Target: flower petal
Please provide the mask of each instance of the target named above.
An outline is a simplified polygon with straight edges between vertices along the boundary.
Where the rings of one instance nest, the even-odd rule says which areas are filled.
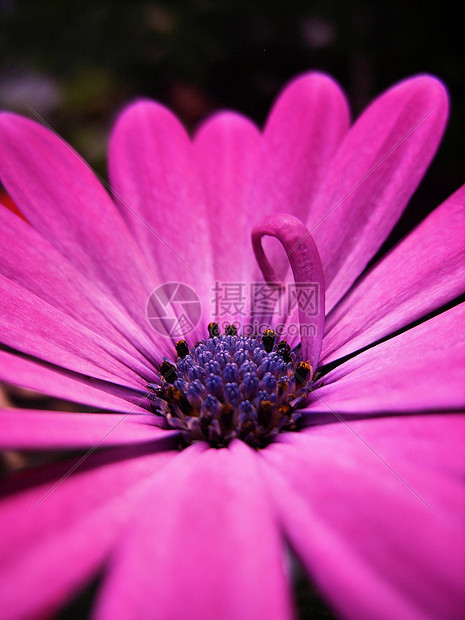
[[[260,143],[260,134],[254,124],[244,117],[234,113],[226,112],[215,115],[203,124],[197,133],[194,141],[195,153],[205,190],[213,251],[213,267],[215,279],[227,282],[244,282],[244,262],[250,269],[253,259],[251,250],[243,252],[249,246],[250,227],[246,201],[254,171]]]
[[[176,118],[161,105],[148,101],[140,101],[130,106],[120,115],[113,132],[110,144],[109,169],[116,201],[157,274],[160,283],[179,282],[192,286],[205,305],[210,304],[212,276],[210,237],[205,199],[198,172],[195,166],[193,148],[185,131]],[[210,319],[208,314],[205,318],[207,324]],[[202,308],[206,314],[209,308]]]
[[[428,76],[419,76],[400,83],[378,98],[362,115],[349,132],[331,163],[330,169],[312,206],[307,224],[315,239],[325,270],[327,289],[327,312],[331,309],[348,289],[380,247],[399,217],[423,175],[436,150],[446,122],[448,103],[444,88],[438,80]]]
[[[292,81],[279,96],[271,111],[264,130],[263,145],[260,153],[250,200],[250,214],[253,224],[271,214],[285,211],[305,221],[313,199],[327,171],[328,165],[334,153],[347,132],[349,125],[349,110],[344,94],[333,79],[323,73],[309,73]]]
[[[126,534],[126,538],[114,557],[108,579],[104,586],[96,617],[118,619],[140,617],[209,619],[214,618],[242,619],[269,618],[283,619],[290,616],[290,605],[283,568],[283,560],[278,533],[254,461],[256,455],[242,443],[223,450],[209,449],[198,455],[199,446],[187,449],[156,480],[137,511],[137,517]]]
[[[128,230],[117,209],[92,172],[79,156],[60,138],[44,127],[28,119],[9,113],[1,113],[0,118],[0,146],[2,153],[0,164],[0,176],[7,190],[30,223],[84,274],[89,280],[98,282],[121,303],[139,323],[143,323],[145,303],[153,281],[139,248]]]
[[[3,250],[0,256],[0,273],[71,316],[93,331],[129,352],[135,359],[135,363],[145,363],[149,368],[160,362],[163,354],[168,352],[168,338],[157,338],[157,333],[151,329],[146,336],[143,332],[143,326],[138,326],[125,310],[114,298],[104,293],[98,283],[89,280],[77,269],[31,226],[5,209],[0,209],[0,240]]]
[[[327,363],[370,344],[386,336],[444,305],[465,292],[465,247],[463,241],[465,226],[465,185],[439,207],[369,273],[327,317],[325,337],[323,341],[323,361]]]
[[[323,380],[325,385],[314,391],[315,403],[309,407],[347,412],[422,411],[461,409],[465,407],[465,335],[463,329],[465,318],[465,304],[461,304],[348,360],[326,375]]]
[[[126,413],[130,411],[136,413],[145,412],[145,408],[139,407],[145,402],[137,390],[126,390],[121,386],[111,383],[97,381],[92,378],[65,371],[48,365],[44,365],[18,355],[0,350],[0,380],[58,398],[101,409]],[[128,402],[133,404],[128,406]]]
[[[350,427],[338,424],[315,428],[300,434],[289,434],[283,443],[272,445],[262,452],[267,466],[264,470],[287,536],[294,550],[322,591],[341,616],[348,618],[410,618],[414,619],[460,617],[465,604],[463,577],[465,570],[465,535],[462,522],[465,507],[463,446],[465,438],[465,416],[441,415],[350,422]]]
[[[150,454],[144,454],[142,445],[132,450],[127,447],[91,454],[78,466],[79,460],[75,459],[19,473],[2,482],[4,493],[9,493],[0,503],[0,598],[2,602],[2,612],[6,617],[17,618],[49,616],[96,572],[113,544],[121,528],[133,511],[135,500],[145,488],[147,479],[178,454],[174,451],[157,453],[152,446]]]
[[[129,360],[124,353],[109,341],[92,332],[63,312],[52,306],[10,280],[0,275],[0,342],[16,350],[81,374],[108,381],[117,381],[130,387],[145,387],[146,383],[131,367],[136,366],[134,359]],[[138,371],[149,379],[157,376],[155,368],[152,373],[142,366]]]
[[[43,449],[52,450],[102,447],[148,442],[167,437],[173,434],[154,425],[155,419],[152,414],[129,414],[83,413],[14,409],[0,410],[0,449],[32,450]]]
[[[315,72],[302,75],[290,83],[279,96],[271,111],[265,127],[260,151],[248,202],[248,216],[252,227],[270,215],[285,212],[295,216],[305,223],[316,195],[328,171],[331,160],[349,128],[349,110],[344,94],[337,83],[327,75]],[[285,279],[288,263],[281,246],[268,239],[265,243],[265,251],[281,280]],[[260,282],[259,272],[255,267],[245,281]]]

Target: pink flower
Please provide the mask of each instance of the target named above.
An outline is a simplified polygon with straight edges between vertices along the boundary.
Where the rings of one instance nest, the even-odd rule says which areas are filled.
[[[144,100],[121,114],[111,139],[109,159],[113,202],[83,161],[53,133],[32,121],[6,113],[0,116],[1,180],[29,223],[2,209],[0,379],[106,411],[92,414],[18,410],[0,412],[2,448],[74,451],[68,459],[19,472],[2,481],[0,571],[0,598],[5,617],[21,618],[53,613],[100,571],[104,579],[95,604],[96,618],[285,618],[292,615],[291,581],[285,558],[286,542],[337,614],[349,618],[458,618],[464,607],[465,536],[462,523],[465,505],[464,476],[465,401],[463,304],[453,303],[464,291],[464,187],[450,197],[379,263],[365,269],[397,221],[437,148],[447,117],[447,97],[440,82],[425,75],[402,82],[376,100],[350,129],[346,102],[336,83],[322,74],[310,74],[293,81],[276,101],[262,135],[247,118],[221,112],[201,126],[192,145],[178,121],[163,107]],[[250,241],[252,230],[258,263],[266,278],[291,281],[276,246],[260,247],[263,235],[276,236],[285,248],[297,282],[302,276],[326,289],[325,340],[321,307],[313,335],[289,338],[288,359],[277,351],[277,341],[260,344],[255,371],[247,366],[248,383],[227,357],[239,351],[240,336],[209,340],[193,352],[195,340],[208,337],[213,283],[255,282],[261,279]],[[203,315],[189,338],[196,369],[190,377],[182,348],[177,362],[173,339],[157,332],[145,318],[146,301],[158,284],[183,282],[199,293]],[[202,435],[215,444],[219,423],[222,450],[198,440],[179,451],[181,433],[159,428],[159,413],[189,440]],[[284,396],[278,409],[276,378],[282,358],[290,391],[303,397],[298,404]],[[231,403],[230,418],[207,416],[205,401],[216,389],[219,404]],[[309,394],[297,375],[299,361],[317,363]],[[221,367],[208,385],[205,376],[211,345]],[[298,432],[284,432],[286,411],[306,422]],[[294,325],[302,307],[269,322]],[[164,360],[176,362],[175,377],[157,372]],[[244,431],[246,416],[257,438],[256,445]],[[207,422],[200,428],[193,423],[201,410]],[[253,406],[244,413],[245,389]]]

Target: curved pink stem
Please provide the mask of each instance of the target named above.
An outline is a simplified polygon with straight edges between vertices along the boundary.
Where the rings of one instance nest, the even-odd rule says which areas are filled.
[[[252,232],[252,243],[255,256],[264,278],[269,283],[276,283],[278,279],[272,266],[265,255],[261,242],[263,236],[274,236],[284,247],[292,269],[296,287],[301,339],[301,350],[302,360],[310,362],[314,373],[318,362],[320,353],[324,327],[325,295],[324,275],[320,257],[314,241],[305,225],[297,218],[288,214],[275,214],[255,227]]]

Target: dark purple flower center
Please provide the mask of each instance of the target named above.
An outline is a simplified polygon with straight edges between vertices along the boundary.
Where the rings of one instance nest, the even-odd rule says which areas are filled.
[[[224,335],[214,335],[219,332],[216,324],[209,324],[210,338],[203,340],[190,349],[184,339],[175,344],[178,355],[175,365],[165,360],[160,367],[161,380],[159,384],[150,384],[151,393],[150,398],[153,412],[162,417],[167,428],[181,430],[187,443],[203,440],[215,447],[224,447],[233,439],[237,438],[256,448],[265,447],[280,431],[297,429],[311,386],[312,369],[309,363],[301,360],[299,354],[291,350],[286,341],[276,342],[274,331],[267,329],[261,338],[238,336],[235,329],[227,330]]]

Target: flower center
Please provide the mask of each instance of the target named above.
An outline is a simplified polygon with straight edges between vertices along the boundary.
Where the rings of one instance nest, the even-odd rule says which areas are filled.
[[[235,329],[226,329],[225,335],[218,335],[218,326],[213,322],[209,326],[210,338],[203,340],[190,349],[184,339],[175,344],[178,355],[175,365],[165,360],[160,367],[161,384],[150,384],[151,393],[150,398],[153,412],[163,418],[166,428],[181,430],[187,443],[204,440],[214,447],[223,447],[236,437],[256,448],[265,447],[280,431],[297,429],[302,415],[301,408],[305,406],[310,389],[313,371],[309,363],[300,359],[300,355],[291,349],[285,340],[278,342],[272,329],[266,329],[261,338],[238,336]]]
[[[313,291],[315,298],[311,308],[299,296],[297,305],[301,341],[298,349],[292,350],[285,340],[278,342],[273,330],[267,328],[260,337],[239,336],[235,326],[229,325],[221,336],[216,322],[208,326],[209,338],[203,340],[190,349],[184,339],[175,344],[178,357],[175,364],[165,360],[159,368],[161,377],[160,384],[149,384],[151,406],[154,413],[162,417],[166,428],[181,430],[186,442],[205,441],[215,447],[222,447],[237,438],[256,448],[265,447],[281,431],[298,429],[311,388],[314,371],[318,364],[324,327],[325,289],[323,269],[318,251],[309,231],[300,220],[288,214],[275,214],[256,226],[252,232],[252,245],[257,262],[265,281],[272,286],[276,286],[277,276],[262,247],[262,237],[273,236],[283,245],[291,267],[296,287],[305,292]]]

